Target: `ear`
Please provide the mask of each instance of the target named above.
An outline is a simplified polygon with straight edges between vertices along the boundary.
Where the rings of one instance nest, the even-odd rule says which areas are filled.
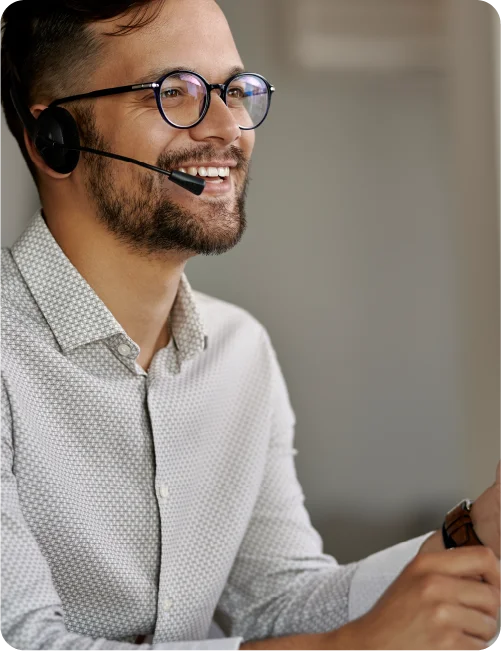
[[[27,130],[24,128],[24,140],[26,148],[31,159],[36,166],[42,173],[51,177],[51,178],[59,180],[68,178],[72,173],[62,174],[55,171],[47,165],[35,147],[33,142],[29,136]],[[35,118],[38,118],[42,111],[48,108],[46,105],[36,104],[30,109]]]

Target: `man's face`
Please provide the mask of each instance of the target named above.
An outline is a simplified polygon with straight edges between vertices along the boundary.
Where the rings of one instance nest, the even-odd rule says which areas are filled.
[[[183,130],[172,127],[161,118],[152,89],[83,101],[76,111],[83,144],[140,160],[167,169],[207,166],[212,162],[224,162],[231,165],[229,183],[208,182],[202,196],[196,196],[169,181],[165,175],[126,163],[82,153],[81,171],[89,199],[96,206],[97,216],[118,239],[140,254],[158,254],[174,250],[193,255],[221,253],[233,247],[240,239],[246,225],[244,205],[248,179],[248,167],[255,140],[254,131],[240,130],[231,110],[222,101],[218,91],[213,91],[209,110],[203,121],[193,128]],[[154,71],[180,67],[195,70],[211,83],[224,83],[233,68],[243,66],[224,15],[213,0],[166,0],[158,17],[146,27],[121,36],[99,36],[105,40],[105,51],[95,72],[82,92],[144,81],[156,81],[160,75]],[[98,33],[109,32],[121,21],[101,23],[94,26]]]

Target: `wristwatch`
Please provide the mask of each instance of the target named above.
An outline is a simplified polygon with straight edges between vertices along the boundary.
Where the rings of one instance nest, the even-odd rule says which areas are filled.
[[[442,529],[443,540],[446,549],[465,546],[483,545],[474,530],[470,514],[472,501],[468,499],[464,499],[446,514]]]

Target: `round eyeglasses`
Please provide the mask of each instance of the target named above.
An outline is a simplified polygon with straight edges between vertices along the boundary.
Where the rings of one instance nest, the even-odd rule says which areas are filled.
[[[231,111],[240,129],[251,130],[261,125],[267,117],[270,107],[272,95],[276,89],[260,74],[242,72],[230,77],[224,84],[210,84],[199,74],[192,71],[176,70],[161,77],[158,81],[99,90],[84,94],[71,96],[53,101],[50,106],[54,106],[75,100],[150,89],[154,91],[158,108],[163,119],[171,126],[181,129],[190,129],[199,124],[205,117],[210,107],[212,90],[219,90],[221,99]]]

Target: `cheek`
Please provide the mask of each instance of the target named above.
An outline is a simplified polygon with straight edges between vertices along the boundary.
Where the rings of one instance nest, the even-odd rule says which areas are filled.
[[[179,136],[179,131],[165,123],[156,110],[144,110],[125,116],[115,125],[113,136],[113,142],[116,152],[154,165],[161,154],[172,148],[176,148],[176,140]]]
[[[179,149],[178,140],[179,133],[168,125],[162,126],[161,124],[160,127],[155,126],[145,132],[140,144],[142,155],[148,157],[146,161],[156,165],[160,156],[171,150]]]

